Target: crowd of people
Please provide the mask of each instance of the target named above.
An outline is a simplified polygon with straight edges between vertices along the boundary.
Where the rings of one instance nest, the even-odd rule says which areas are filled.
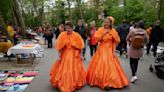
[[[27,41],[32,41],[36,40],[34,41],[39,42],[38,39],[36,39],[34,38],[38,36],[36,35],[42,35],[40,36],[45,38],[45,45],[46,43],[48,48],[52,48],[53,44],[52,41],[53,35],[52,28],[49,27],[51,26],[46,26],[40,27],[42,26],[36,27],[32,28],[34,29],[28,28],[27,30],[23,30],[18,26],[16,26],[11,23],[9,23],[7,27],[5,27],[1,25],[0,26],[0,54],[1,52],[3,56],[6,57],[14,57],[14,55],[12,55],[8,56],[7,53],[8,49],[9,49],[14,46],[20,43],[21,42],[27,40],[25,41],[29,40]]]
[[[159,22],[157,22],[152,26],[146,30],[145,27],[145,21],[141,20],[136,22],[132,22],[130,26],[125,19],[122,24],[114,28],[114,18],[110,16],[105,19],[101,27],[97,28],[94,21],[90,22],[89,27],[84,24],[82,19],[79,19],[76,27],[74,28],[70,20],[65,23],[66,24],[61,24],[58,29],[55,33],[57,34],[57,39],[55,47],[59,54],[57,61],[53,65],[50,71],[50,82],[54,88],[58,87],[62,92],[71,92],[82,87],[87,83],[91,86],[97,86],[103,89],[118,88],[123,88],[129,86],[129,81],[121,66],[118,58],[115,52],[116,49],[120,51],[120,57],[125,50],[126,56],[130,58],[130,65],[132,76],[130,82],[135,83],[138,78],[137,73],[138,62],[144,53],[144,45],[147,44],[147,53],[148,55],[152,43],[153,47],[154,56],[156,56],[156,52],[159,42],[163,41],[163,29],[159,26]],[[92,57],[89,65],[86,72],[82,63],[83,59],[85,62],[85,57],[86,47],[88,43],[90,47],[90,53]]]
[[[144,53],[144,45],[147,44],[147,53],[148,55],[152,43],[153,47],[154,56],[156,56],[156,52],[158,44],[162,41],[163,29],[159,26],[159,22],[152,26],[146,30],[145,27],[145,21],[141,20],[137,22],[134,22],[129,25],[126,20],[123,20],[123,24],[114,27],[114,18],[110,16],[105,19],[103,23],[102,27],[97,28],[94,21],[90,22],[89,27],[86,26],[81,19],[79,19],[75,28],[73,26],[71,22],[69,21],[64,24],[60,25],[58,31],[55,31],[57,40],[55,47],[59,54],[57,61],[54,63],[50,72],[50,82],[54,88],[58,87],[62,92],[71,92],[82,87],[87,83],[91,86],[97,86],[103,89],[116,88],[121,88],[129,86],[129,81],[121,66],[118,58],[115,52],[116,49],[120,51],[120,56],[122,56],[123,52],[126,51],[126,56],[130,58],[130,65],[132,76],[130,82],[134,83],[138,79],[137,72],[138,62]],[[86,47],[88,43],[90,47],[90,53],[92,57],[89,65],[86,72],[84,69],[84,66],[82,62],[85,58]]]
[[[114,22],[115,22],[114,18],[110,16],[105,19],[101,27],[97,27],[95,21],[89,22],[89,26],[85,24],[82,19],[79,19],[75,28],[71,21],[66,21],[65,24],[61,24],[56,28],[49,26],[43,26],[35,27],[32,29],[29,28],[27,31],[27,38],[31,38],[30,32],[34,32],[41,36],[44,40],[44,44],[47,44],[48,49],[53,47],[53,40],[54,34],[56,39],[57,39],[55,43],[55,47],[58,52],[58,58],[53,65],[50,71],[50,82],[54,88],[58,87],[62,92],[71,92],[82,87],[87,83],[91,86],[97,86],[103,89],[118,88],[123,88],[129,86],[129,81],[120,64],[118,57],[115,52],[117,48],[121,57],[125,51],[126,56],[130,58],[130,65],[132,77],[130,82],[134,83],[138,79],[137,74],[138,61],[143,57],[144,51],[144,45],[146,44],[147,50],[147,54],[149,54],[151,49],[155,58],[157,54],[157,47],[162,40],[163,42],[163,30],[160,26],[159,21],[152,25],[146,29],[145,26],[145,21],[141,20],[136,22],[133,22],[129,25],[127,21],[123,19],[123,23],[120,25],[114,26]],[[7,33],[7,35],[0,33],[0,52],[4,52],[6,54],[8,49],[14,45],[16,45],[21,37],[21,31],[20,27],[14,27],[10,22],[7,28],[3,28]],[[85,56],[87,44],[90,46],[90,51],[91,59],[86,72],[82,61],[86,61],[86,56]],[[153,45],[153,48],[150,46]]]

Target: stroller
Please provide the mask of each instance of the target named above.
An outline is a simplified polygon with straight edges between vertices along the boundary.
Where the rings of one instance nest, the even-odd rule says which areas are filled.
[[[157,77],[161,79],[164,79],[164,50],[163,52],[159,54],[155,60],[155,63],[150,65],[149,69],[151,73],[152,72],[156,72]]]

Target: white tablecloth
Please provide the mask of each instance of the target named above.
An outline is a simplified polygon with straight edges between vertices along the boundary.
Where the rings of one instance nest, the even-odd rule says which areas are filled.
[[[44,49],[38,44],[33,44],[35,45],[31,48],[30,48],[26,47],[28,48],[22,47],[22,44],[18,44],[18,45],[12,47],[8,50],[7,55],[16,54],[33,54],[37,57],[43,57],[44,53]]]

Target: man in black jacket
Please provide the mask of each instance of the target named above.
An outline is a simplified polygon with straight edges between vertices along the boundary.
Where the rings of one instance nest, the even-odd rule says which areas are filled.
[[[156,53],[158,44],[163,40],[163,30],[160,26],[160,22],[158,21],[154,27],[153,26],[152,31],[150,35],[150,42],[147,49],[147,54],[149,54],[149,49],[150,51],[151,44],[153,44],[153,47],[154,57],[156,57]]]
[[[130,26],[127,24],[126,20],[123,20],[123,24],[121,25],[120,26],[118,30],[118,33],[120,37],[120,41],[121,39],[119,46],[120,46],[119,50],[120,48],[120,57],[122,55],[123,51],[126,51],[127,53],[127,45],[126,38],[129,32],[129,30]]]
[[[78,23],[79,24],[75,27],[74,31],[79,33],[83,39],[84,41],[85,46],[82,53],[85,61],[85,57],[86,45],[86,40],[87,38],[86,33],[87,35],[86,31],[87,33],[86,28],[84,25],[81,18],[80,20],[79,18]]]

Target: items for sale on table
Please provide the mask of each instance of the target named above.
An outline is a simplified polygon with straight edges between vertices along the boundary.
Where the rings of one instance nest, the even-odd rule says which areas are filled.
[[[34,71],[30,72],[32,71],[26,71],[28,72],[24,72],[23,76],[29,77],[32,76],[36,76],[38,73],[38,71]]]
[[[6,71],[0,70],[0,92],[2,91],[3,92],[23,92],[32,81],[34,78],[38,73],[38,71]]]
[[[0,83],[2,83],[8,76],[8,74],[0,73]]]
[[[27,48],[32,48],[36,45],[32,44],[25,44],[23,45],[22,46],[22,47]]]

